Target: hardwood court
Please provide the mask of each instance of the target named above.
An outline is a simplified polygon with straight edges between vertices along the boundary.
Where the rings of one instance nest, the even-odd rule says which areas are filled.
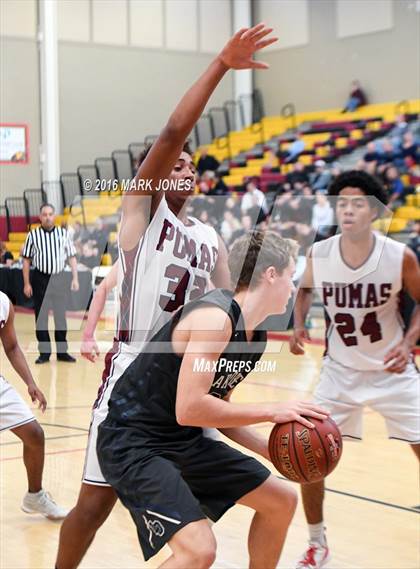
[[[361,443],[346,442],[342,462],[327,480],[326,512],[328,535],[333,557],[328,567],[339,569],[414,569],[420,566],[419,545],[419,512],[412,508],[420,503],[418,488],[418,466],[414,455],[405,443],[387,440],[382,418],[368,410],[365,415],[365,440]],[[46,433],[46,455],[44,486],[62,506],[73,507],[79,490],[92,403],[95,398],[102,372],[103,356],[95,365],[80,358],[76,364],[58,364],[53,357],[50,364],[35,367],[36,349],[33,328],[33,315],[18,313],[16,317],[16,330],[35,378],[48,400],[49,406],[44,415],[35,412]],[[29,516],[20,511],[20,505],[26,486],[21,444],[9,431],[0,435],[1,504],[0,567],[4,569],[52,569],[54,562],[60,525],[39,516]],[[304,357],[290,356],[287,345],[274,341],[269,344],[272,353],[264,357],[276,361],[276,372],[253,374],[237,389],[234,398],[243,402],[308,398],[317,380],[322,354],[322,346],[310,345]],[[142,561],[134,525],[126,510],[119,503],[104,526],[100,530],[81,567],[85,569],[129,569],[158,566],[167,555],[166,550],[147,564]],[[237,505],[213,527],[218,541],[218,553],[215,568],[247,568],[247,532],[252,512]],[[293,569],[295,561],[305,548],[307,537],[306,522],[300,505],[288,536],[280,567]],[[23,382],[16,375],[2,352],[1,359],[1,372],[27,400]],[[70,319],[70,348],[76,349],[81,319]],[[109,346],[112,333],[101,330],[97,336]],[[268,424],[257,427],[268,435],[270,428]]]

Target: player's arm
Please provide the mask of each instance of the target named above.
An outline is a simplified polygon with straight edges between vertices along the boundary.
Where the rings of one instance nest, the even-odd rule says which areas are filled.
[[[403,285],[404,289],[417,304],[411,316],[410,322],[403,339],[399,344],[391,349],[386,355],[384,359],[384,364],[388,366],[386,370],[395,373],[399,373],[403,372],[409,360],[412,351],[416,345],[420,335],[420,309],[419,305],[420,299],[420,268],[416,256],[412,250],[406,247],[404,252],[402,273]]]
[[[218,256],[215,267],[211,276],[211,280],[215,287],[216,288],[222,288],[230,290],[231,288],[231,284],[230,271],[228,265],[228,255],[226,247],[224,242],[218,234]]]
[[[308,427],[314,427],[304,416],[324,419],[328,416],[322,409],[308,402],[298,402],[247,404],[239,404],[223,400],[209,394],[214,377],[212,365],[217,362],[229,342],[232,331],[231,322],[222,309],[210,307],[196,310],[186,317],[184,322],[187,338],[178,380],[176,403],[176,418],[180,425],[223,429],[224,428],[240,427],[263,422],[279,423],[296,420]],[[173,339],[174,350],[179,353],[177,335],[175,330]],[[200,362],[204,362],[203,367],[199,369]],[[202,330],[204,321],[206,330]]]
[[[269,460],[271,460],[269,455],[268,446],[268,439],[260,434],[255,428],[247,426],[242,427],[224,428],[219,429],[219,431],[226,436],[226,437],[247,449],[260,455]],[[230,401],[232,390],[225,399],[226,401]]]
[[[100,353],[95,338],[95,331],[100,317],[103,311],[108,294],[117,285],[118,269],[118,260],[112,267],[110,271],[102,281],[95,291],[89,308],[87,321],[82,336],[82,341],[80,351],[81,355],[90,361],[94,362]]]
[[[31,259],[29,258],[23,257],[23,261],[22,270],[24,286],[24,293],[28,298],[32,297],[33,292],[32,289],[30,282],[30,269]]]
[[[8,319],[5,325],[0,331],[0,336],[6,356],[16,371],[28,387],[28,392],[33,402],[39,401],[39,408],[45,411],[47,404],[45,397],[41,391],[37,386],[33,378],[30,370],[23,353],[18,343],[14,326],[14,311],[13,306],[10,302]]]
[[[255,52],[275,42],[277,38],[264,39],[273,30],[260,24],[249,29],[242,29],[234,35],[206,70],[181,99],[137,173],[132,190],[124,194],[122,204],[122,217],[119,240],[122,248],[128,250],[134,248],[146,227],[151,215],[155,212],[163,194],[157,190],[160,181],[168,177],[182,150],[183,146],[214,90],[229,69],[268,68],[267,64],[252,59]],[[145,186],[144,182],[148,182],[149,186]]]
[[[294,309],[294,326],[293,333],[290,338],[289,345],[291,352],[296,355],[301,355],[305,353],[304,346],[304,341],[311,339],[308,331],[305,327],[305,322],[313,301],[313,288],[314,284],[313,277],[313,264],[312,253],[309,252],[305,269],[296,297]]]

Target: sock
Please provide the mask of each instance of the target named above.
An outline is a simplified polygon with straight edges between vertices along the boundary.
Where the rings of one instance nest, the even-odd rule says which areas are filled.
[[[322,520],[320,523],[316,524],[308,524],[308,526],[310,537],[310,541],[313,541],[318,543],[322,545],[326,545],[325,532],[324,524]]]

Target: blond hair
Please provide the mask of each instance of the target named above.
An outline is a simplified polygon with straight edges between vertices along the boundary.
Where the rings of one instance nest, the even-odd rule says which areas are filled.
[[[232,284],[236,292],[244,288],[256,288],[262,274],[268,267],[273,266],[279,274],[282,274],[283,270],[289,266],[291,259],[297,260],[298,245],[294,240],[283,238],[275,232],[269,230],[265,231],[255,230],[247,233],[241,237],[235,240],[230,250],[228,262],[231,274]]]

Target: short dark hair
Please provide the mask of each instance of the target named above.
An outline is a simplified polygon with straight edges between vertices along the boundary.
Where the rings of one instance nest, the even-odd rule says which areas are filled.
[[[375,198],[384,206],[386,206],[388,202],[388,196],[381,182],[375,177],[363,171],[355,170],[351,170],[340,174],[339,174],[329,187],[328,192],[328,196],[338,196],[345,187],[352,187],[360,189],[366,196]],[[376,202],[371,204],[372,206],[381,210],[385,209]]]
[[[137,173],[137,171],[147,156],[151,149],[153,145],[153,143],[148,143],[139,155],[135,165],[135,169]],[[183,147],[182,151],[188,153],[191,157],[193,154],[192,149],[191,149],[189,140],[186,140],[183,146]]]
[[[50,203],[45,203],[41,205],[40,208],[39,212],[41,213],[44,208],[46,207],[50,207],[53,211],[55,214],[55,207]]]

